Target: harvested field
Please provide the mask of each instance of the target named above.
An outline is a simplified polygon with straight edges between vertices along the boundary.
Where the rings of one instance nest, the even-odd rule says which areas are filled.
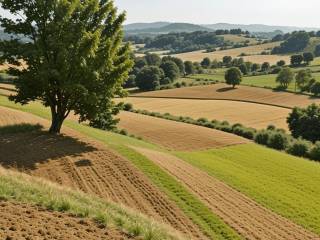
[[[224,132],[197,126],[172,121],[128,112],[122,112],[120,115],[120,119],[119,128],[126,129],[129,133],[143,138],[151,142],[161,145],[170,150],[188,151],[197,150],[201,150],[248,143],[246,139]]]
[[[232,124],[239,123],[243,124],[244,126],[251,127],[258,129],[262,129],[271,124],[283,129],[288,129],[286,119],[290,111],[289,109],[258,104],[241,102],[237,102],[221,100],[199,100],[177,99],[174,100],[170,99],[148,98],[149,99],[141,98],[130,98],[118,100],[121,101],[132,103],[135,109],[145,110],[163,113],[169,113],[176,116],[190,117],[195,119],[202,118],[206,118],[209,120],[227,121]]]
[[[216,60],[221,61],[224,56],[230,56],[234,58],[238,58],[243,53],[250,55],[243,57],[245,61],[250,61],[255,63],[259,63],[268,62],[271,64],[275,64],[278,60],[285,60],[286,62],[290,62],[290,56],[272,55],[260,55],[262,51],[270,50],[281,43],[276,42],[270,43],[240,48],[237,48],[209,53],[204,52],[204,50],[177,54],[173,56],[180,58],[184,61],[194,61],[201,62],[205,57],[209,57],[212,60]]]
[[[73,239],[86,239],[90,240],[103,239],[112,239],[116,240],[133,239],[126,234],[117,230],[100,226],[91,220],[78,218],[69,214],[50,211],[42,208],[30,205],[17,203],[5,202],[0,202],[0,210],[1,214],[0,223],[0,239]]]
[[[314,98],[306,95],[296,94],[285,92],[277,92],[272,90],[260,88],[244,86],[238,86],[234,89],[228,85],[220,83],[222,84],[209,85],[207,86],[200,86],[166,90],[147,92],[136,94],[131,95],[137,97],[165,98],[193,99],[220,100],[231,100],[265,104],[288,108],[292,108],[296,106],[303,107],[307,106],[313,103],[320,103],[320,98]]]
[[[11,134],[4,134],[0,136],[0,164],[4,167],[10,169],[17,169],[34,176],[42,177],[46,179],[74,189],[78,189],[84,192],[96,195],[102,198],[126,205],[158,220],[167,223],[179,231],[191,237],[198,238],[204,238],[198,228],[173,202],[169,200],[167,196],[159,190],[150,182],[148,178],[137,169],[128,161],[98,142],[87,139],[76,132],[69,129],[64,129],[64,135],[54,136],[42,132]],[[4,124],[12,122],[2,116],[9,116],[14,119],[16,124],[20,123],[19,119],[27,119],[28,123],[38,123],[38,117],[32,119],[33,115],[3,108],[0,108],[0,113],[3,113],[6,109],[5,115],[0,115],[0,123]]]
[[[197,195],[213,212],[219,216],[229,225],[242,235],[245,239],[280,239],[286,240],[289,239],[295,240],[306,239],[320,239],[317,235],[306,230],[300,226],[284,218],[261,206],[241,193],[233,189],[224,183],[210,176],[204,172],[177,158],[168,154],[146,149],[138,148],[133,148],[147,157],[180,181],[193,193]]]

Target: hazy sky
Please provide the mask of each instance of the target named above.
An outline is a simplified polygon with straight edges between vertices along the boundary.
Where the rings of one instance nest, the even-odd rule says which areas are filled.
[[[204,23],[216,23],[221,22],[245,24],[250,24],[255,23],[273,25],[282,25],[308,27],[320,27],[320,0],[114,0],[119,9],[127,11],[127,23],[140,22],[166,21],[183,22],[187,22],[199,24]]]

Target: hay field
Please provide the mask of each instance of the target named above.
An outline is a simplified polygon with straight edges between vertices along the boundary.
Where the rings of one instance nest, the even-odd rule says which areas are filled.
[[[275,41],[274,43],[270,43],[240,48],[231,49],[227,50],[213,52],[211,53],[207,53],[202,50],[200,51],[189,52],[180,54],[172,55],[179,58],[185,61],[189,60],[190,61],[194,61],[198,62],[202,61],[205,57],[209,57],[212,60],[216,60],[221,61],[224,56],[231,56],[234,58],[238,57],[243,53],[250,55],[243,57],[245,61],[250,61],[256,63],[270,62],[270,64],[274,64],[280,60],[285,60],[287,63],[291,61],[289,56],[273,55],[260,55],[262,51],[270,50],[281,43]]]
[[[223,37],[225,41],[229,41],[235,43],[243,43],[247,41],[249,41],[249,44],[255,44],[259,42],[254,38],[245,38],[247,37],[240,35],[242,36],[237,35],[227,34],[223,35],[220,35]]]
[[[132,103],[135,109],[164,113],[169,113],[176,116],[190,117],[194,119],[202,118],[206,118],[209,120],[227,121],[232,124],[236,123],[240,123],[248,127],[252,127],[257,129],[261,129],[265,128],[269,125],[275,125],[276,127],[288,130],[286,119],[290,111],[289,109],[264,105],[249,103],[220,100],[207,100],[169,99],[149,98],[151,99],[139,98],[127,98],[118,100]]]
[[[120,119],[119,128],[125,129],[131,134],[133,134],[153,143],[158,144],[168,149],[173,150],[184,151],[201,150],[248,143],[246,139],[239,137],[235,135],[211,129],[163,119],[127,112],[123,112],[119,114]]]
[[[219,84],[204,86],[189,87],[185,88],[147,92],[131,95],[136,97],[167,98],[195,99],[228,100],[240,101],[258,103],[270,105],[274,105],[287,108],[292,108],[296,106],[303,107],[307,106],[313,103],[320,103],[320,99],[311,97],[306,95],[295,94],[286,92],[278,92],[268,89],[254,87],[242,86],[238,86],[234,89],[224,83]]]

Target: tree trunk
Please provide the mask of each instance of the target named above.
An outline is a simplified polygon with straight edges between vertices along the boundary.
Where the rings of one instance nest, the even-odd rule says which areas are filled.
[[[55,134],[59,134],[61,130],[62,125],[64,120],[64,117],[60,116],[58,115],[60,114],[52,113],[52,119],[51,126],[49,130],[50,133]]]

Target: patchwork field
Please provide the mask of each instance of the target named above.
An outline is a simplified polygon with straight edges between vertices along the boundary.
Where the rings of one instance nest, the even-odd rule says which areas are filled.
[[[261,52],[269,50],[280,44],[278,41],[274,43],[270,43],[257,45],[246,47],[226,50],[209,53],[204,52],[203,50],[199,51],[190,52],[179,54],[173,56],[180,58],[185,61],[194,61],[201,62],[205,57],[209,57],[212,60],[216,60],[221,61],[224,56],[230,56],[234,58],[240,57],[241,54],[244,53],[248,55],[243,57],[245,61],[250,61],[256,63],[270,62],[270,64],[274,64],[280,60],[283,60],[290,63],[290,56],[274,55],[261,55]]]
[[[119,115],[120,119],[119,128],[127,130],[131,134],[133,134],[151,142],[161,145],[168,149],[173,150],[187,151],[208,149],[212,148],[216,148],[234,145],[248,143],[248,141],[243,138],[224,132],[191,125],[143,115],[127,112],[123,112]]]
[[[207,100],[171,99],[149,98],[148,99],[142,98],[129,98],[117,100],[132,103],[135,109],[143,110],[147,110],[152,112],[167,113],[177,116],[181,116],[190,117],[194,119],[202,118],[206,118],[209,120],[227,121],[232,124],[236,123],[240,123],[248,127],[252,127],[258,129],[262,129],[271,124],[283,129],[288,129],[286,119],[291,110],[288,109],[258,104],[239,102],[220,100]]]
[[[226,34],[221,36],[223,37],[225,41],[229,41],[235,43],[244,43],[248,41],[249,41],[248,44],[257,44],[258,42],[256,38],[247,38],[243,35],[236,35],[230,34]]]
[[[147,92],[137,94],[133,94],[134,97],[167,98],[192,99],[231,100],[258,103],[283,107],[288,108],[292,108],[296,106],[300,106],[301,107],[309,105],[313,103],[320,103],[320,98],[313,98],[309,96],[296,94],[285,92],[279,92],[267,89],[244,86],[239,86],[234,89],[226,84],[218,84],[207,86],[200,86],[166,90]]]

